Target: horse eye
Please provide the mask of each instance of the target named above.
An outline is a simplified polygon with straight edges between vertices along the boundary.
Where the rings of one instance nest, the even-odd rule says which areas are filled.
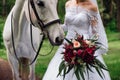
[[[40,0],[38,0],[37,3],[38,6],[43,7],[44,7],[44,2]]]

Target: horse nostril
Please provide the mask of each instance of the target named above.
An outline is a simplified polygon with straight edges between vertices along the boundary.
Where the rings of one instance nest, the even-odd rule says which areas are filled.
[[[62,44],[63,40],[62,38],[58,37],[56,37],[55,42],[58,44]]]

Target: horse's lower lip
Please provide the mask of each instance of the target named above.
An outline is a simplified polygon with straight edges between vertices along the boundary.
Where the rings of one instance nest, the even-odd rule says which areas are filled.
[[[62,42],[58,43],[50,42],[53,46],[58,46],[62,44]]]
[[[62,44],[63,40],[57,43],[54,42],[50,39],[49,38],[50,43],[54,46],[58,46]]]

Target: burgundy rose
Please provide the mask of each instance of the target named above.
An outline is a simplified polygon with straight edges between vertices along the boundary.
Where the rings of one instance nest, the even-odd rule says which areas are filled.
[[[77,52],[78,56],[82,56],[82,52],[84,51],[79,49]]]
[[[66,51],[68,49],[73,49],[73,45],[72,44],[68,45],[66,43],[65,47]]]
[[[96,54],[95,53],[96,46],[95,48],[95,46],[91,46],[93,47],[87,48],[87,52],[92,55]]]
[[[86,50],[88,54],[93,55],[94,54],[94,50],[91,48],[87,48]]]
[[[87,64],[93,63],[94,57],[94,56],[87,52],[89,51],[85,50],[82,56],[82,60],[87,63],[89,63]]]
[[[66,61],[70,63],[71,63],[73,57],[74,59],[75,55],[73,53],[73,49],[67,49],[66,51],[65,49],[64,55],[65,61]]]

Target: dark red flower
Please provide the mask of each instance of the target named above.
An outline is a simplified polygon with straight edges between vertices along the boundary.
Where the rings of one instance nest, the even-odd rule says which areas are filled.
[[[82,56],[82,60],[87,63],[89,63],[87,64],[93,63],[94,57],[95,56],[89,53],[88,52],[88,51],[89,50],[87,49],[86,49],[83,54]],[[93,52],[92,53],[91,49],[89,49],[91,52],[92,54]]]
[[[83,50],[79,49],[77,52],[78,56],[82,56],[82,54]]]
[[[64,57],[65,61],[69,62],[70,64],[71,62],[73,57],[75,57],[75,55],[73,53],[73,49],[69,48],[67,48],[64,53]]]

